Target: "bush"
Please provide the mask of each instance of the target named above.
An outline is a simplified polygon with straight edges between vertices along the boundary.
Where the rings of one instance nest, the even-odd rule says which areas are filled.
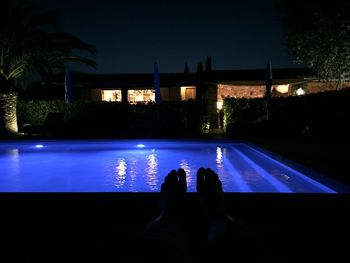
[[[262,116],[266,114],[266,106],[264,100],[260,99],[233,98],[226,98],[223,105],[224,115],[224,128],[229,124],[239,127],[242,127],[250,124],[258,119]]]
[[[49,112],[63,112],[68,115],[69,110],[68,105],[64,101],[58,100],[52,101],[19,101],[17,105],[17,114],[19,126],[22,126],[23,124],[40,125],[44,123],[46,117]]]
[[[180,137],[195,136],[201,134],[207,111],[206,102],[198,100],[188,100],[190,101],[168,102],[163,102],[157,106],[155,103],[140,103],[133,105],[117,102],[103,102],[77,101],[68,106],[64,101],[19,101],[17,109],[20,126],[27,122],[33,125],[42,125],[46,117],[49,112],[64,112],[65,118],[64,128],[66,133],[75,136],[100,136],[145,137]]]
[[[234,99],[232,98],[224,100],[224,124],[228,132],[232,132],[232,129],[254,132],[258,132],[254,127],[263,127],[272,131],[276,130],[274,136],[278,131],[283,133],[287,132],[292,134],[306,136],[348,136],[350,133],[350,124],[348,120],[350,115],[350,88],[341,90],[326,92],[301,96],[281,97],[274,97],[271,102],[271,117],[270,124],[256,125],[252,124],[259,122],[259,117],[264,116],[265,112],[265,104],[264,99]]]

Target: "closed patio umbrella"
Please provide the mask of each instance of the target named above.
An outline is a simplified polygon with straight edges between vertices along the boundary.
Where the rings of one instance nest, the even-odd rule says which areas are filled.
[[[65,100],[67,104],[71,104],[73,101],[74,100],[72,92],[72,74],[70,69],[68,68],[66,68],[65,75]]]
[[[272,83],[272,68],[270,60],[269,60],[266,67],[265,74],[265,92],[266,110],[266,117],[268,121],[271,117],[271,101],[272,93],[271,95]]]
[[[157,104],[161,102],[160,85],[159,73],[158,68],[158,64],[156,63],[154,63],[154,80],[155,96],[155,101]]]

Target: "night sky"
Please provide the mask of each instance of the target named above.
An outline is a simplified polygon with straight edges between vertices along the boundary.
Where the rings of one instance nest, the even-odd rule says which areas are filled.
[[[276,0],[238,0],[234,1],[222,0],[209,1],[157,0],[146,1],[134,0],[121,1],[105,0],[39,0],[40,8],[54,8],[60,10],[62,15],[62,29],[97,47],[97,53],[93,57],[97,63],[97,71],[86,67],[80,67],[79,70],[98,73],[143,73],[152,72],[154,61],[158,62],[160,72],[183,72],[186,62],[189,66],[190,72],[195,72],[200,61],[204,63],[207,56],[212,56],[213,69],[239,69],[264,68],[269,58],[273,67],[295,67],[288,53],[284,39],[281,23],[281,12]]]

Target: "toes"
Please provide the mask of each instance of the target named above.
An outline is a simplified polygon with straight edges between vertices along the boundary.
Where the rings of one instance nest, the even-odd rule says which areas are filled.
[[[206,170],[202,167],[198,169],[197,174],[197,192],[201,192],[205,191],[205,178]]]
[[[207,186],[208,190],[212,190],[213,186],[214,184],[215,186],[215,177],[214,173],[211,169],[207,168],[205,171],[205,178],[206,188]]]
[[[178,192],[183,193],[187,191],[186,173],[183,168],[179,168],[178,171],[174,170],[173,170],[165,177],[164,182],[161,189],[164,193],[164,191],[171,192]]]
[[[177,178],[177,174],[176,170],[172,170],[165,178],[165,183],[171,185],[176,185],[178,180]]]
[[[219,179],[218,175],[212,170],[209,168],[208,167],[205,171],[205,182],[206,186],[209,191],[215,192],[219,190],[220,190],[219,185],[220,180]]]
[[[161,188],[161,193],[165,193],[167,191],[167,187],[165,183],[162,183]]]
[[[218,191],[222,193],[223,193],[222,183],[219,179],[218,181]]]
[[[174,192],[174,190],[177,186],[177,174],[176,170],[172,170],[165,178],[163,183],[161,187],[161,192],[164,193],[168,194],[172,192]]]
[[[178,175],[178,180],[179,178],[178,182],[179,188],[181,192],[186,192],[187,188],[186,176],[186,172],[183,170],[185,169],[179,168],[177,173]]]

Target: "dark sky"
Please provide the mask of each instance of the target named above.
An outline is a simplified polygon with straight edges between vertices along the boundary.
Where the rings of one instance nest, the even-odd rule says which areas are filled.
[[[292,67],[297,65],[293,64],[287,52],[281,27],[280,10],[275,0],[217,0],[213,1],[153,0],[146,1],[134,0],[121,1],[117,0],[40,0],[42,8],[56,8],[61,11],[63,30],[74,34],[83,40],[95,46],[98,52],[94,57],[98,65],[97,72],[84,66],[81,70],[100,73],[152,72],[154,61],[158,62],[160,72],[183,72],[185,63],[189,65],[190,72],[195,72],[200,60],[204,63],[207,56],[212,56],[213,69],[234,69],[261,68],[265,67],[267,60],[271,59],[273,67]]]

